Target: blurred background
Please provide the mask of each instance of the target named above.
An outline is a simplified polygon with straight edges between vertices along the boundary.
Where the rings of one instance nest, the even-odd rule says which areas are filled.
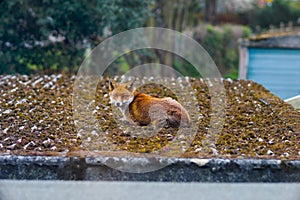
[[[206,49],[213,59],[224,77],[238,78],[239,53],[237,39],[250,37],[284,27],[297,27],[300,22],[300,0],[132,0],[128,1],[122,0],[66,0],[1,0],[0,5],[0,74],[12,74],[16,73],[25,74],[50,74],[54,73],[75,74],[84,59],[93,48],[108,37],[126,30],[138,27],[161,27],[168,28],[182,32],[195,39]],[[173,67],[184,75],[196,77],[200,76],[190,64],[178,56],[158,50],[141,50],[129,53],[116,60],[109,69],[115,74],[122,74],[133,66],[151,62],[159,62]]]

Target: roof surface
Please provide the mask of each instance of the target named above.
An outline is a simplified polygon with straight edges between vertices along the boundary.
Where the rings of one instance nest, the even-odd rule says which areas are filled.
[[[86,102],[87,108],[91,107],[103,132],[78,130],[75,124],[86,118],[73,119],[72,97],[74,78],[60,75],[44,76],[32,76],[8,75],[0,77],[0,154],[33,155],[77,155],[84,156],[101,152],[106,152],[113,155],[116,151],[111,144],[115,145],[117,149],[125,152],[146,154],[160,150],[168,151],[170,141],[179,134],[176,129],[163,129],[156,134],[145,137],[142,133],[148,127],[137,127],[138,133],[127,129],[125,124],[118,119],[118,112],[110,106],[108,92],[108,79],[104,78],[99,79],[96,95],[93,102]],[[197,131],[193,133],[187,132],[183,134],[196,134],[191,144],[182,146],[183,152],[180,157],[212,157],[225,158],[229,157],[294,159],[300,157],[300,113],[291,106],[255,82],[242,80],[238,81],[228,80],[223,80],[227,99],[226,114],[223,129],[210,150],[205,150],[203,141],[206,139],[210,125],[210,120],[213,114],[211,110],[211,97],[207,85],[214,83],[206,80],[190,78],[189,77],[162,81],[161,83],[168,83],[174,86],[174,92],[181,92],[184,98],[178,101],[185,102],[188,110],[200,110],[195,114],[191,114],[191,118],[196,121]],[[161,85],[155,83],[138,88],[139,90],[157,97],[169,96],[176,98],[172,92]],[[194,91],[197,99],[197,106],[192,102],[189,87]]]

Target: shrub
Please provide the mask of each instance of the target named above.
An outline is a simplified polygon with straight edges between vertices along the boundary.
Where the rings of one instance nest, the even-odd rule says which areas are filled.
[[[229,25],[216,26],[206,25],[202,25],[197,28],[194,32],[193,36],[195,40],[199,42],[207,51],[210,55],[218,67],[220,71],[223,76],[227,77],[229,76],[233,78],[237,78],[238,59],[238,47],[237,42],[238,38],[243,37],[248,37],[251,33],[250,28],[245,26]]]
[[[259,27],[261,30],[265,30],[269,28],[270,25],[276,25],[278,28],[281,22],[285,23],[292,22],[296,24],[298,19],[300,16],[300,8],[296,6],[297,2],[284,0],[274,0],[273,2],[269,4],[262,8],[260,8],[256,5],[254,5],[253,9],[240,13],[239,15],[243,22],[243,23],[248,25],[254,30],[255,30]]]
[[[108,34],[115,34],[133,28],[142,26],[150,14],[151,10],[150,5],[153,1],[143,0],[133,0],[129,1],[117,0],[81,0],[83,1],[71,0],[66,1],[60,0],[45,0],[41,1],[29,0],[16,0],[12,1],[3,1],[0,5],[0,74],[7,73],[20,73],[25,74],[41,72],[45,73],[62,72],[75,72],[83,59],[85,50],[89,47],[93,47],[99,43]]]

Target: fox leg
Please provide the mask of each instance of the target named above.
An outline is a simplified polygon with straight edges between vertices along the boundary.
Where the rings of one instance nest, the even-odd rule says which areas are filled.
[[[156,119],[152,121],[151,120],[151,124],[150,122],[151,126],[155,127],[156,128],[163,128],[168,126],[168,122],[166,118],[159,118],[161,119]]]

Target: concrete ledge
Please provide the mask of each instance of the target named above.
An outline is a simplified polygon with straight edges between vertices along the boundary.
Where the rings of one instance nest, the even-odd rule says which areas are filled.
[[[132,173],[120,171],[107,166],[108,162],[114,161],[121,163],[127,164],[132,161],[130,158],[104,157],[92,157],[82,158],[74,157],[18,156],[5,155],[0,157],[0,179],[21,179],[56,180],[90,180],[113,181],[155,181],[190,182],[300,182],[300,160],[288,161],[275,160],[253,159],[191,159],[169,158],[151,158],[151,163],[160,162],[164,162],[169,165],[161,169],[144,173]],[[134,162],[139,164],[140,168],[148,158],[137,158]]]
[[[244,184],[235,184],[205,183],[193,183],[147,182],[107,182],[103,181],[99,182],[79,181],[0,181],[0,194],[1,200],[41,200],[39,199],[48,200],[67,200],[65,199],[80,200],[86,199],[93,200],[106,199],[115,200],[120,199],[127,200],[138,199],[153,200],[151,199],[178,200],[186,199],[193,200],[202,200],[200,199],[211,200],[219,199],[226,200],[236,199],[247,200],[259,199],[268,200],[292,200],[299,199],[300,195],[300,184],[264,184],[260,183]]]

